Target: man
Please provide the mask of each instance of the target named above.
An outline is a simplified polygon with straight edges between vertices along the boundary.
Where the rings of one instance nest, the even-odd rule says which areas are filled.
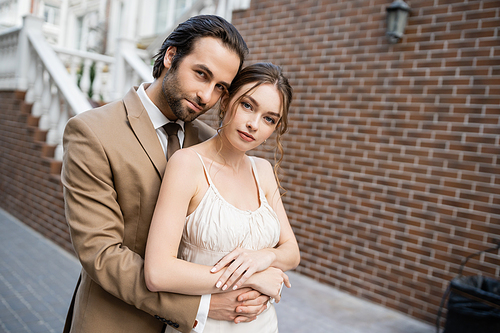
[[[181,24],[165,41],[156,58],[153,73],[155,81],[130,90],[124,99],[81,114],[69,120],[64,133],[64,150],[62,178],[67,218],[73,245],[83,267],[70,307],[64,332],[161,332],[165,323],[183,332],[202,332],[206,316],[221,320],[250,321],[264,309],[267,298],[254,291],[236,292],[200,297],[151,292],[146,288],[143,271],[143,259],[149,227],[168,156],[172,154],[176,144],[187,147],[207,139],[215,133],[209,126],[195,119],[213,106],[225,92],[242,65],[247,51],[246,44],[235,28],[222,18],[204,15],[192,18]],[[163,126],[170,121],[175,122],[174,131],[168,135]]]

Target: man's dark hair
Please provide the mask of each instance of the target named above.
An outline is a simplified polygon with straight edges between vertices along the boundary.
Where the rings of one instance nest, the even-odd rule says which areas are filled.
[[[163,61],[167,50],[170,46],[176,47],[176,52],[172,62],[171,68],[175,70],[183,57],[188,55],[192,50],[195,41],[200,38],[205,37],[211,37],[219,39],[224,45],[237,54],[240,58],[240,62],[239,71],[243,64],[245,57],[248,52],[248,47],[240,34],[234,26],[221,17],[213,15],[200,15],[193,17],[182,23],[166,38],[158,52],[155,56],[155,61],[153,69],[153,77],[158,80],[164,67]]]

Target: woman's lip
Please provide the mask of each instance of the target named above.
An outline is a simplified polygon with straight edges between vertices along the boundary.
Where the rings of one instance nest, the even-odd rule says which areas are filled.
[[[256,139],[253,136],[245,132],[239,131],[238,132],[242,138],[246,141],[253,141]]]

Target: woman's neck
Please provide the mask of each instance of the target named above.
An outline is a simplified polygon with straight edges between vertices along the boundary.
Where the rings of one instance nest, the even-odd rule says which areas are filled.
[[[219,133],[206,142],[209,146],[209,157],[215,162],[227,167],[231,169],[237,173],[240,168],[245,162],[246,152],[244,151],[238,150],[231,146],[225,137]]]

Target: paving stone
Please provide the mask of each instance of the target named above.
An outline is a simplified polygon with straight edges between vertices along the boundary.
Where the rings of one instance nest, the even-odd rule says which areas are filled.
[[[0,257],[0,332],[61,332],[73,289],[78,278],[81,266],[76,259],[54,244],[17,220],[2,210],[0,210]]]

